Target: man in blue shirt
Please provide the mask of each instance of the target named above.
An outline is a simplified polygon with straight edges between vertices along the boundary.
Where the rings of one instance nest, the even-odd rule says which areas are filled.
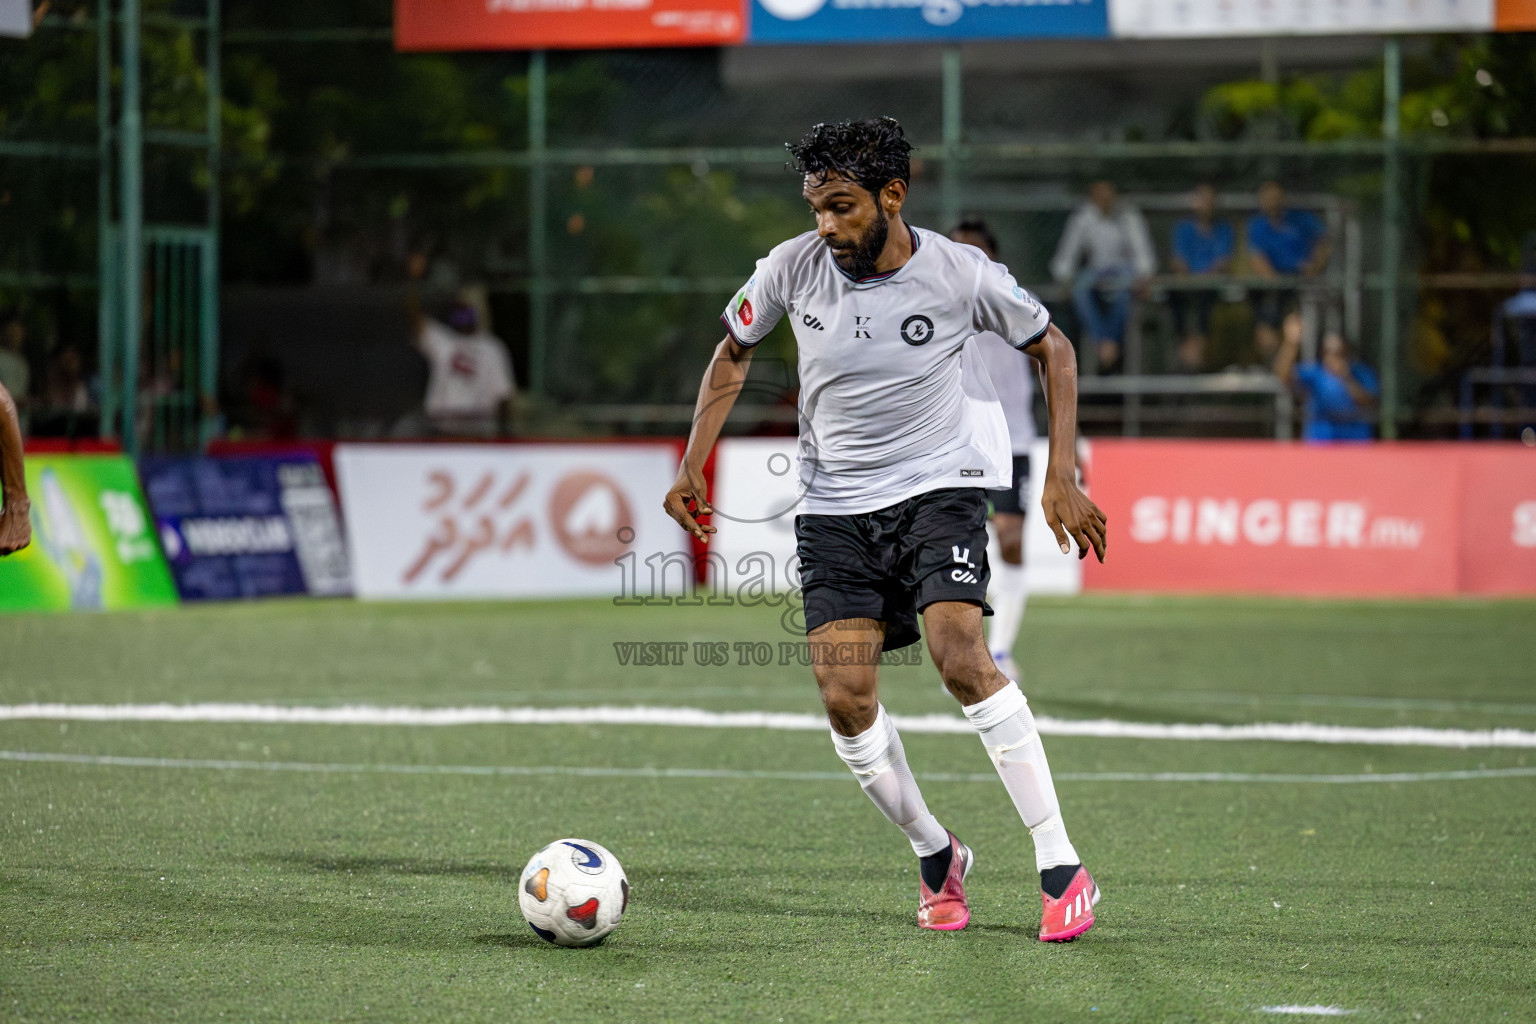
[[[1172,242],[1172,264],[1175,273],[1188,277],[1210,277],[1229,273],[1234,247],[1234,233],[1229,223],[1215,220],[1217,193],[1211,184],[1200,184],[1192,196],[1192,216],[1175,224]],[[1178,288],[1170,290],[1169,298],[1180,343],[1177,355],[1180,367],[1189,372],[1199,372],[1203,367],[1211,313],[1219,295],[1215,288]]]
[[[1323,337],[1320,361],[1298,364],[1300,330],[1287,332],[1274,366],[1276,376],[1305,396],[1303,439],[1309,441],[1367,441],[1372,439],[1374,416],[1380,393],[1379,381],[1375,372],[1365,363],[1351,359],[1344,339],[1334,332]]]
[[[1247,255],[1250,271],[1255,277],[1268,278],[1318,275],[1326,267],[1330,253],[1325,224],[1312,212],[1286,208],[1284,189],[1275,181],[1267,181],[1259,189],[1259,213],[1250,219],[1247,228]],[[1251,298],[1256,321],[1255,344],[1260,359],[1268,361],[1280,347],[1282,331],[1300,330],[1297,290],[1291,288],[1256,289]]]

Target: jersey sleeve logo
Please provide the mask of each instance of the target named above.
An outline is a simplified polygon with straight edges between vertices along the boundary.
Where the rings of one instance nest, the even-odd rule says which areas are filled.
[[[918,314],[907,317],[901,327],[901,337],[910,346],[920,346],[931,340],[934,334],[934,328],[933,321],[925,315]]]
[[[753,307],[743,292],[738,309],[738,316],[742,325],[749,326],[752,324],[754,317]]]

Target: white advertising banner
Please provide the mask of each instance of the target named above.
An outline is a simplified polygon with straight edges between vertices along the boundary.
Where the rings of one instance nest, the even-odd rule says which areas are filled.
[[[622,596],[621,558],[689,551],[688,536],[664,513],[661,501],[676,475],[676,452],[666,444],[430,445],[343,444],[336,448],[335,468],[350,545],[354,586],[360,598],[494,598]]]
[[[1151,38],[1452,31],[1492,31],[1495,23],[1495,0],[1109,0],[1110,27],[1113,36]]]
[[[792,564],[796,550],[794,523],[802,494],[796,461],[798,440],[793,437],[768,438],[728,438],[717,442],[711,500],[714,516],[710,521],[719,531],[710,537],[709,550],[723,558],[730,591],[734,594],[740,582],[768,574],[748,556],[765,554],[771,567],[773,592],[782,593],[798,586],[798,569]]]
[[[33,29],[33,17],[32,0],[0,0],[0,37],[29,37]]]
[[[761,572],[752,555],[765,553],[773,566],[775,590],[782,592],[794,588],[799,578],[792,563],[796,548],[794,521],[800,495],[795,438],[765,438],[757,439],[724,439],[717,445],[712,500],[718,532],[711,538],[710,549],[723,558],[731,591]],[[1029,585],[1032,593],[1075,594],[1082,590],[1082,567],[1075,554],[1063,557],[1039,510],[1043,487],[1043,473],[1034,473],[1026,513],[1026,563],[1030,566]],[[1031,464],[1044,469],[1049,448],[1043,439],[1031,449]]]

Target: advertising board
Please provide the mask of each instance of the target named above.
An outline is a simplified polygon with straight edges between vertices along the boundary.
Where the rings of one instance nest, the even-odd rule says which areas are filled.
[[[1104,37],[1108,31],[1107,0],[751,0],[750,40],[754,43],[848,43],[1038,37]]]
[[[121,455],[40,455],[27,458],[26,479],[32,506],[33,540],[29,548],[0,560],[0,611],[29,610],[107,610],[176,604],[176,590],[157,543],[132,462]]]
[[[399,50],[529,50],[534,49],[702,46],[739,44],[745,35],[743,0],[395,0],[395,42]]]
[[[660,444],[396,445],[343,444],[336,447],[335,462],[356,591],[363,598],[459,598],[621,596],[648,570],[645,560],[690,550],[689,538],[662,509],[662,499],[677,473],[676,446]]]
[[[219,600],[302,594],[333,596],[351,593],[350,574],[338,514],[318,460],[306,454],[277,457],[155,457],[140,460],[144,489],[163,549],[182,597],[189,600]]]
[[[1492,30],[1495,22],[1494,0],[1329,0],[1325,3],[1309,0],[1110,0],[1110,26],[1116,37],[1220,37],[1293,34],[1310,35]]]
[[[1461,592],[1536,593],[1536,453],[1517,445],[1430,444],[1278,445],[1272,443],[1100,440],[1093,445],[1094,499],[1109,516],[1111,539],[1108,563],[1086,565],[1085,589],[1379,596],[1443,595]]]

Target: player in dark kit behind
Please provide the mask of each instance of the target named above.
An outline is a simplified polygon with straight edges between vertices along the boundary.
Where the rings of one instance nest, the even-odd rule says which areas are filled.
[[[989,384],[965,385],[961,350],[977,332],[992,331],[1041,362],[1050,409],[1050,457],[1045,471],[1043,511],[1064,553],[1074,538],[1081,558],[1091,547],[1102,561],[1106,542],[1105,517],[1075,485],[1076,369],[1072,347],[1039,303],[978,249],[904,223],[911,149],[897,121],[884,119],[816,126],[791,149],[817,228],[778,246],[763,261],[722,317],[727,330],[701,385],[692,434],[665,508],[700,540],[716,530],[698,520],[710,512],[701,468],[746,377],[754,346],[787,315],[799,348],[801,504],[795,522],[803,601],[815,675],[831,725],[834,746],[876,806],[907,836],[920,861],[919,926],[941,930],[963,929],[970,916],[963,883],[976,858],[928,809],[908,766],[897,730],[877,698],[878,654],[917,642],[921,614],[933,663],[978,733],[1034,841],[1042,892],[1041,940],[1065,942],[1092,927],[1098,891],[1067,835],[1043,748],[1024,695],[995,665],[982,635],[987,583],[986,490],[1010,486],[1011,460],[1004,414]]]

